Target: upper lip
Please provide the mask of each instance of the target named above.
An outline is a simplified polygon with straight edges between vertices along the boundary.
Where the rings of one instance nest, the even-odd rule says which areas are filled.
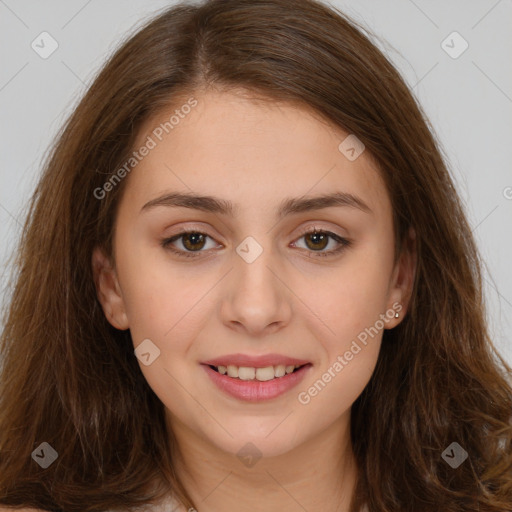
[[[245,367],[262,368],[270,366],[274,366],[283,365],[287,366],[292,365],[301,366],[309,363],[309,361],[299,359],[277,354],[268,354],[257,356],[252,356],[238,353],[218,357],[216,358],[205,361],[201,364],[216,366],[224,366],[233,365],[239,367]]]

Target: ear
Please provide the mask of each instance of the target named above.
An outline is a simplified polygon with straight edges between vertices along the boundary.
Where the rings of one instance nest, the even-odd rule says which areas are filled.
[[[400,256],[394,268],[390,286],[388,302],[388,310],[395,311],[400,314],[398,318],[392,317],[386,325],[389,330],[399,324],[405,316],[410,302],[416,273],[417,259],[417,252],[416,235],[415,230],[411,227],[408,232],[403,244]]]
[[[116,272],[110,260],[105,254],[102,248],[98,247],[93,249],[92,260],[92,265],[94,280],[98,298],[102,306],[105,315],[110,324],[116,328],[121,330],[125,330],[129,328],[128,318],[126,314],[125,304],[119,284]]]

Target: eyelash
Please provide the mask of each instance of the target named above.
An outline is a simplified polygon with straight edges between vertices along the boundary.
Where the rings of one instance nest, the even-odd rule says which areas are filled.
[[[302,238],[309,234],[325,234],[340,244],[340,246],[329,251],[323,252],[309,250],[316,255],[314,256],[323,257],[328,257],[337,255],[347,248],[351,246],[352,242],[330,231],[307,228],[306,230],[302,232],[298,239]],[[172,247],[170,244],[186,235],[191,233],[204,235],[209,238],[213,238],[208,235],[196,229],[184,229],[184,230],[170,238],[164,239],[161,242],[161,246],[165,249],[170,251],[180,257],[191,258],[198,257],[201,252],[207,252],[205,251],[188,251],[178,250]]]

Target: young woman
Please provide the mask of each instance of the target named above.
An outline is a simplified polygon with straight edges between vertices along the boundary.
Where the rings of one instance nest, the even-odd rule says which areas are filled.
[[[0,454],[0,502],[3,506],[53,511],[157,510],[240,511],[512,511],[512,372],[489,339],[483,303],[479,256],[463,210],[428,123],[397,71],[356,25],[339,12],[313,0],[215,0],[172,7],[141,29],[110,59],[68,121],[51,154],[33,198],[17,255],[18,269],[1,339]]]

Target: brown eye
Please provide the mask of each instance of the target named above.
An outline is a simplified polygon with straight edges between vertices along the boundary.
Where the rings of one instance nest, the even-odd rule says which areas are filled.
[[[323,257],[332,256],[340,253],[351,245],[352,242],[332,232],[314,229],[309,231],[304,232],[300,238],[305,240],[305,250],[311,255]],[[192,258],[198,256],[207,250],[203,250],[207,244],[207,239],[214,240],[208,234],[193,230],[189,231],[183,231],[170,238],[162,240],[161,244],[163,248],[172,252],[179,256]],[[333,240],[338,246],[332,249],[325,250]],[[181,239],[181,247],[174,245]]]
[[[192,233],[187,233],[181,236],[183,245],[186,249],[192,251],[199,250],[203,248],[205,244],[205,237],[202,233],[194,232],[190,232]]]
[[[309,250],[310,255],[322,257],[334,256],[340,253],[351,245],[352,242],[336,234],[329,231],[324,231],[313,228],[314,230],[304,231],[299,239],[305,239],[306,250]],[[332,239],[335,243],[335,248],[326,251],[325,249]]]
[[[315,250],[323,250],[328,244],[330,236],[323,232],[312,232],[312,233],[305,235],[306,244],[310,249]],[[311,244],[307,242],[311,239]]]
[[[190,230],[192,231],[183,231],[172,237],[161,241],[162,247],[180,256],[189,257],[194,257],[199,255],[203,252],[208,252],[204,249],[208,239],[214,240],[208,235],[198,231]],[[181,247],[174,245],[181,239]]]

